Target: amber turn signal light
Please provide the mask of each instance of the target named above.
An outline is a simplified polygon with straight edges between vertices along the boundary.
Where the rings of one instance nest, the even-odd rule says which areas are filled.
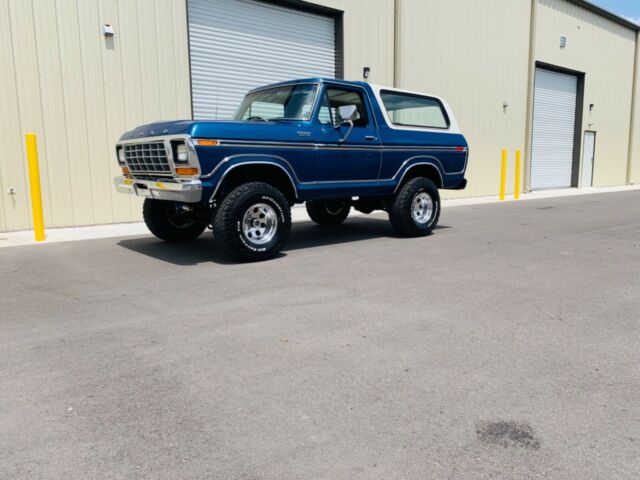
[[[130,178],[131,178],[131,174],[129,169],[127,166],[123,166],[122,168],[121,166],[122,173],[125,177]]]
[[[195,143],[200,146],[217,146],[219,145],[219,141],[218,140],[200,139],[201,140],[196,140]]]
[[[176,174],[180,176],[194,176],[198,174],[198,170],[197,168],[187,167],[177,167],[176,170]]]

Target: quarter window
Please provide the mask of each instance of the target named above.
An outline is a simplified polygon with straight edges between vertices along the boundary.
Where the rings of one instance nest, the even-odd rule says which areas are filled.
[[[383,103],[390,119],[396,125],[423,127],[432,128],[445,129],[449,127],[450,123],[442,104],[439,100],[433,98],[395,92],[384,91],[380,94]]]
[[[319,110],[318,119],[321,123],[330,125],[339,126],[343,123],[343,119],[340,118],[338,109],[340,106],[355,105],[357,113],[354,123],[355,128],[368,126],[368,120],[367,111],[364,102],[363,96],[360,92],[335,88],[328,88],[323,96],[322,103]]]

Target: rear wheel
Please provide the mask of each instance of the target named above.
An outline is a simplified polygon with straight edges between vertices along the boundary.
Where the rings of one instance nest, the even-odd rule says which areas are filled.
[[[281,250],[288,238],[291,226],[291,215],[289,203],[284,195],[277,189],[269,184],[258,182],[252,182],[241,185],[230,192],[222,202],[215,216],[213,223],[214,236],[219,246],[232,257],[242,260],[265,260],[274,256]]]
[[[198,223],[186,217],[185,213],[175,202],[150,199],[148,198],[144,200],[143,209],[143,217],[146,224],[149,229],[156,237],[169,242],[183,242],[193,240],[203,233],[206,227],[204,223]]]
[[[438,190],[434,182],[426,178],[421,177],[410,180],[402,186],[394,198],[389,213],[390,221],[393,227],[400,235],[408,237],[423,236],[430,234],[437,224],[440,214],[440,199]]]
[[[325,201],[310,201],[306,202],[307,213],[312,220],[319,225],[326,226],[335,226],[340,224],[348,217],[351,207],[349,200],[327,200]]]

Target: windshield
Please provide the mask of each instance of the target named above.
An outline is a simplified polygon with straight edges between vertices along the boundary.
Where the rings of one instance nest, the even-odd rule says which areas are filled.
[[[258,91],[247,95],[243,100],[235,115],[233,120],[265,121],[286,119],[310,120],[318,86],[314,84],[301,84],[277,87]]]

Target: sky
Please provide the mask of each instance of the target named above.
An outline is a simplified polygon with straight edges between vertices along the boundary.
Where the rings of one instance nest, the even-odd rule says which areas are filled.
[[[628,18],[636,23],[640,24],[640,0],[589,0],[593,3],[621,16]]]

